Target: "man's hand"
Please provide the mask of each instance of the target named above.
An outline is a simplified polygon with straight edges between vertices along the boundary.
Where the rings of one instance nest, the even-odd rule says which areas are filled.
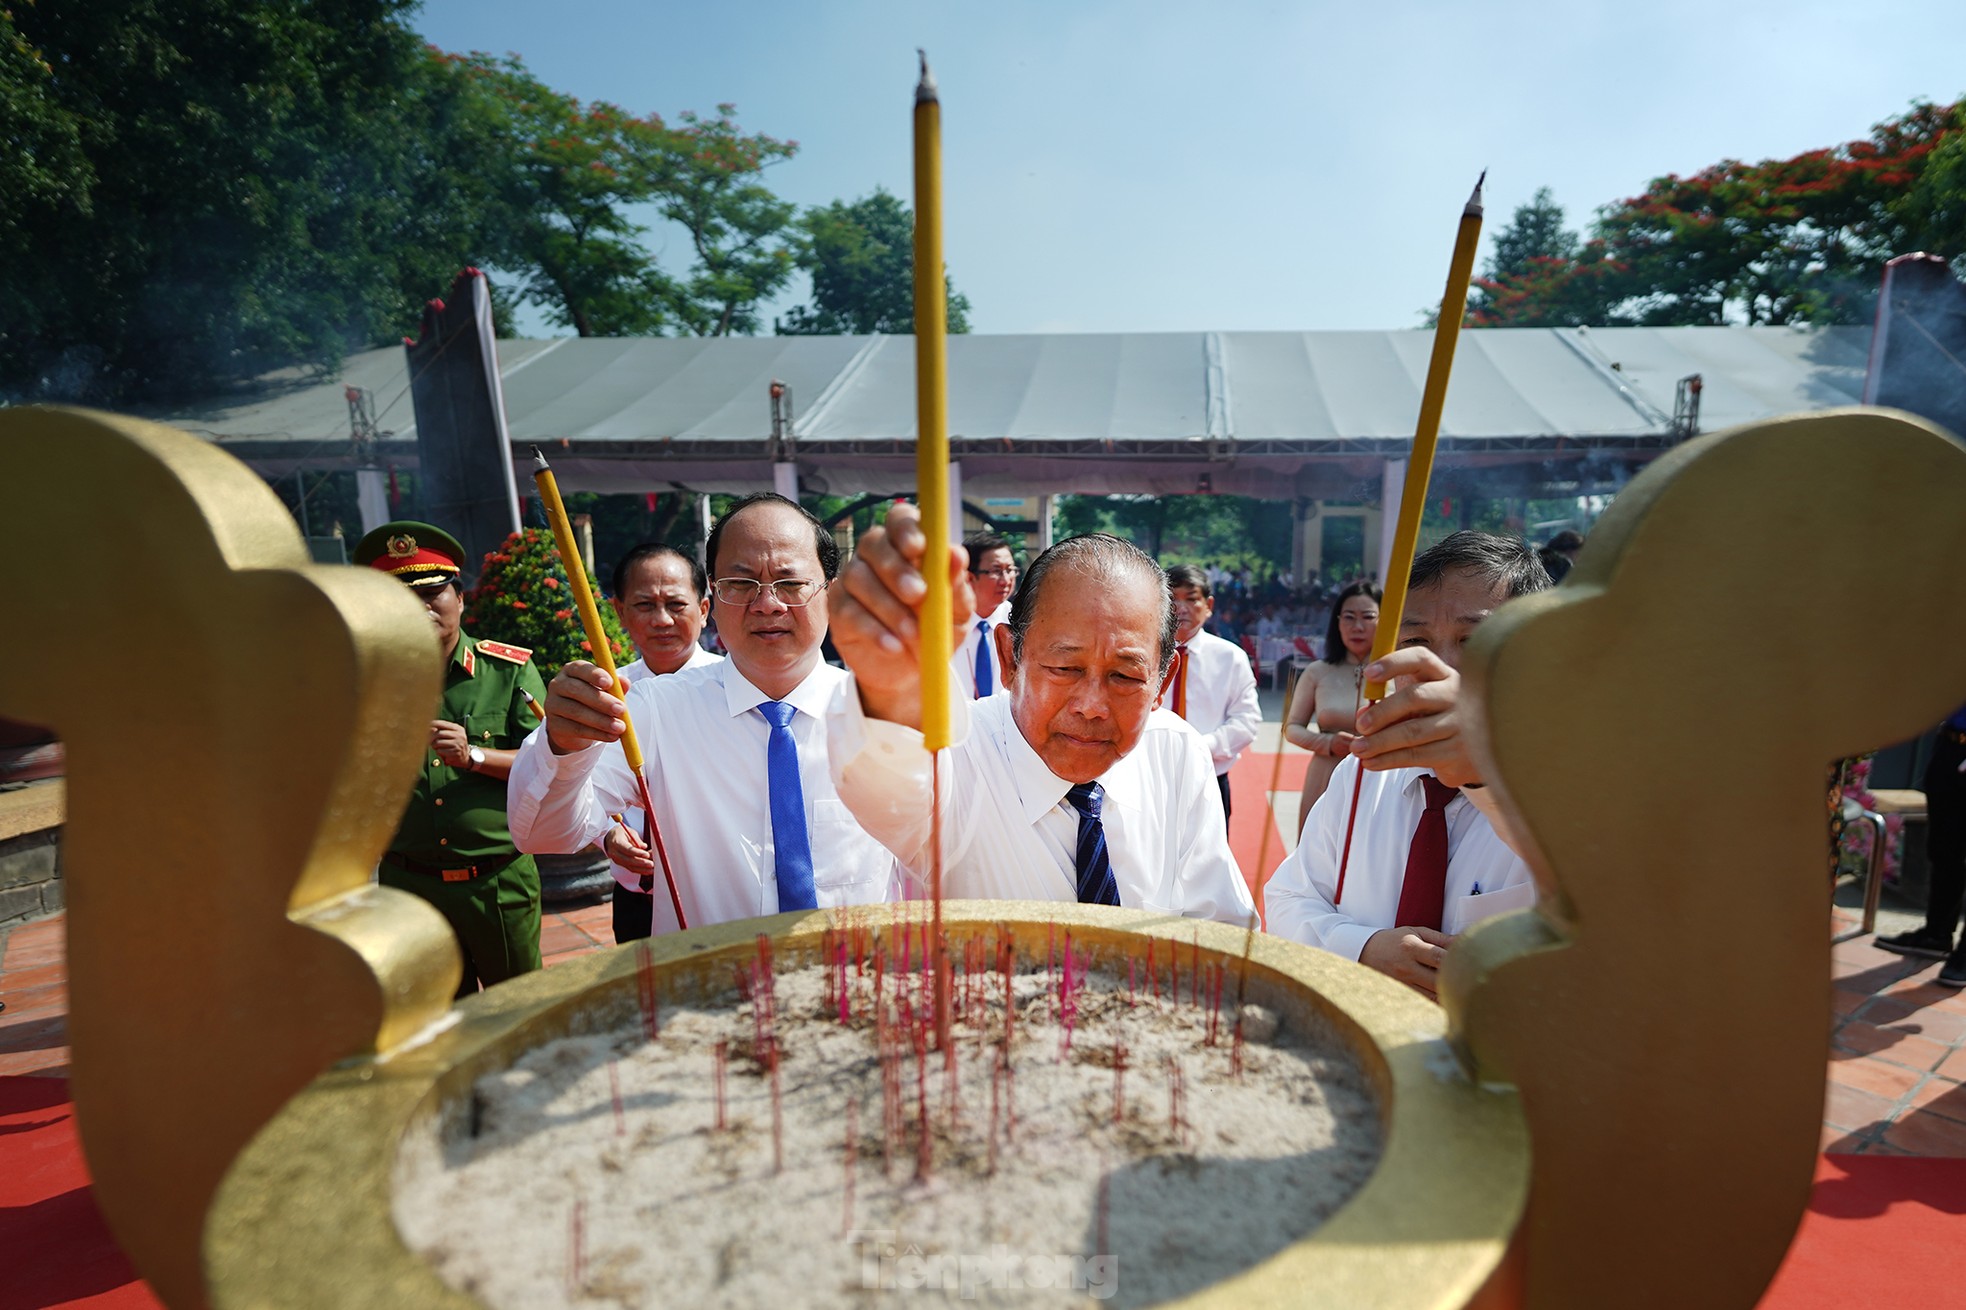
[[[582,661],[572,661],[563,665],[547,688],[545,728],[554,754],[568,754],[601,743],[618,741],[625,730],[627,709],[622,700],[612,694],[612,679],[596,665]]]
[[[628,830],[619,823],[615,823],[608,829],[602,843],[604,853],[611,862],[635,874],[653,875],[656,868],[650,849],[638,835]]]
[[[430,742],[433,753],[446,764],[454,768],[469,769],[469,740],[465,729],[459,724],[442,720],[432,720]]]
[[[855,676],[864,711],[872,717],[920,728],[919,614],[928,589],[920,570],[928,545],[916,506],[898,502],[889,509],[885,522],[862,535],[853,561],[831,585],[829,600],[830,632],[836,648]],[[974,612],[965,551],[955,546],[949,552],[953,630],[958,643]]]
[[[1459,787],[1482,782],[1468,753],[1459,706],[1460,676],[1426,647],[1406,647],[1393,652],[1364,670],[1367,680],[1397,680],[1389,696],[1360,710],[1357,721],[1361,736],[1353,741],[1350,752],[1360,758],[1362,767],[1377,770],[1412,767],[1432,770],[1446,786]]]
[[[1447,948],[1452,945],[1453,938],[1434,929],[1418,926],[1381,929],[1368,939],[1359,957],[1359,962],[1409,985],[1431,997],[1436,996],[1439,969]]]
[[[1341,730],[1329,734],[1325,734],[1318,753],[1342,760],[1351,753],[1352,743],[1360,739],[1356,734]]]

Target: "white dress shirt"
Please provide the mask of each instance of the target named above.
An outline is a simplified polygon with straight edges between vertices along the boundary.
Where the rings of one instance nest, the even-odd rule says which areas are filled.
[[[1011,604],[1007,601],[989,616],[971,619],[963,640],[952,655],[951,667],[956,677],[960,696],[964,699],[974,699],[976,695],[976,663],[979,644],[987,646],[992,670],[993,692],[1000,692],[1003,688],[1002,670],[997,661],[993,634],[996,626],[1008,621]]]
[[[664,676],[646,678],[630,687],[627,702],[645,758],[645,771],[660,830],[688,920],[693,927],[778,912],[767,765],[770,726],[756,707],[768,699],[725,659]],[[798,752],[817,904],[822,907],[881,902],[892,898],[898,883],[893,857],[855,822],[834,789],[827,759],[826,710],[847,674],[822,662],[783,700],[798,710],[790,726]],[[518,848],[533,853],[575,851],[590,843],[609,821],[607,815],[637,803],[638,791],[621,749],[606,745],[555,756],[542,728],[526,739],[508,783],[508,819]],[[658,865],[654,895],[659,909],[666,907],[667,896]]]
[[[1394,926],[1409,852],[1426,802],[1421,779],[1431,771],[1411,768],[1364,772],[1342,904],[1333,905],[1337,878],[1359,762],[1350,756],[1337,766],[1325,791],[1313,807],[1296,848],[1265,884],[1266,928],[1270,932],[1356,960],[1373,933]],[[1496,830],[1494,793],[1485,788],[1465,789],[1446,806],[1449,860],[1444,899],[1444,922],[1456,922],[1478,910],[1462,902],[1534,882],[1527,865]]]
[[[1216,775],[1228,773],[1242,750],[1254,741],[1262,718],[1256,685],[1247,653],[1237,645],[1203,630],[1187,643],[1185,718],[1206,739]],[[1176,704],[1174,687],[1170,684],[1162,703],[1170,709]]]
[[[666,887],[658,887],[652,932],[658,935],[676,930],[675,915],[666,895]],[[725,657],[711,652],[700,645],[694,645],[690,657],[676,673],[724,661]],[[658,675],[652,674],[645,660],[638,659],[618,671],[631,688],[644,679]],[[610,868],[616,884],[631,891],[641,892],[641,875],[611,863]],[[632,806],[619,810],[631,830],[639,837],[643,832],[643,815],[638,798]],[[601,827],[594,835],[591,843],[598,846],[613,821],[603,814]],[[621,749],[616,743],[601,748],[620,755]],[[660,880],[659,864],[656,877]]]
[[[944,894],[950,897],[1076,901],[1077,812],[1066,797],[1070,784],[1052,773],[1015,724],[1008,695],[976,701],[952,700],[952,745],[943,761]],[[1098,780],[1105,792],[1101,818],[1121,905],[1245,925],[1255,913],[1250,891],[1228,847],[1219,796],[1202,739],[1176,715],[1154,710],[1138,745]],[[840,796],[865,828],[895,853],[906,871],[924,887],[929,882],[930,762],[919,731],[864,716],[856,688],[850,682],[829,714],[833,768]]]

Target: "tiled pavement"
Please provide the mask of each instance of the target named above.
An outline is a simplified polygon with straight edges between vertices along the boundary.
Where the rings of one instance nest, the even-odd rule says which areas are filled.
[[[1930,983],[1935,962],[1908,960],[1876,949],[1867,938],[1836,945],[1832,953],[1835,983],[1823,1148],[1830,1152],[1966,1157],[1966,994]],[[0,932],[0,998],[8,1006],[0,1016],[0,1074],[66,1074],[69,1056],[66,1038],[65,916],[57,915]],[[604,902],[545,915],[541,945],[548,965],[612,944],[609,906]]]

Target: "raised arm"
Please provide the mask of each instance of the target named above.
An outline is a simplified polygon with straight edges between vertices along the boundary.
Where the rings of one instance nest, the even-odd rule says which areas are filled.
[[[837,650],[855,676],[862,707],[868,717],[920,729],[919,612],[928,591],[920,570],[928,542],[921,529],[919,511],[911,504],[892,505],[884,522],[861,536],[853,561],[830,586],[830,632]],[[952,584],[952,609],[956,646],[973,615],[974,597],[968,576],[966,552],[959,546],[950,549],[948,565]]]

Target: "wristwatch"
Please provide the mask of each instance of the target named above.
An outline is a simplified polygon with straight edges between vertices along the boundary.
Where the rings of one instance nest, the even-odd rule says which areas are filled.
[[[484,751],[477,746],[473,745],[468,748],[468,768],[475,772],[484,764],[486,757]]]

